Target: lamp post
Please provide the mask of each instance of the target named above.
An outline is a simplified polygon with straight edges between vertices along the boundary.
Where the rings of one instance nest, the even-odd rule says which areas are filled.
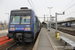
[[[49,32],[51,29],[51,9],[54,7],[48,7],[49,10],[50,8],[50,29]]]

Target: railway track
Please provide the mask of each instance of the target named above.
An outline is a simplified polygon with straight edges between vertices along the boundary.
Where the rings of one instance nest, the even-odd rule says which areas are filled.
[[[7,48],[14,43],[16,42],[13,40],[10,41],[4,44],[0,45],[0,50],[6,50],[6,48]]]
[[[34,41],[30,43],[22,43],[15,41],[12,39],[8,39],[8,37],[6,36],[0,37],[1,41],[0,39],[0,50],[32,50],[37,39],[38,35],[37,35]]]
[[[67,29],[69,30],[66,29],[58,28],[58,30],[69,34],[75,36],[75,30],[71,30]],[[56,29],[54,27],[51,28]]]
[[[32,50],[33,46],[34,46],[35,42],[27,43],[21,43],[17,42],[15,43],[6,49],[7,50]]]
[[[37,39],[38,35],[37,35],[36,39],[33,41],[29,43],[24,43],[16,42],[12,45],[5,49],[8,50],[32,50]]]

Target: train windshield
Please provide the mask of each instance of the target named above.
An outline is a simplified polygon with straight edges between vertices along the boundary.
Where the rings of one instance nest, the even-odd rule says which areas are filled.
[[[30,24],[30,16],[24,16],[20,17],[23,18],[21,20],[21,24]]]
[[[19,24],[20,18],[20,16],[11,16],[11,24]]]

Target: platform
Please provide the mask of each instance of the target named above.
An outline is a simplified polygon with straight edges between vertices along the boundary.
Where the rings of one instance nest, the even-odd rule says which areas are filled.
[[[65,43],[64,41],[60,42],[60,40],[55,38],[55,29],[52,29],[51,27],[51,31],[48,31],[46,28],[46,30],[51,38],[53,42],[57,48],[59,50],[66,50],[64,49]],[[58,31],[61,37],[62,36],[63,36],[75,42],[75,36],[69,34],[59,31]],[[70,49],[65,49],[68,50]],[[68,44],[67,46],[69,46]],[[72,50],[71,48],[70,50]]]
[[[46,30],[48,29],[42,28],[39,35],[35,45],[34,44],[34,49],[32,50],[74,50],[72,49],[67,49],[65,46],[65,42],[63,40],[61,43],[60,39],[56,39],[55,36],[55,29],[52,29],[51,27],[51,31]],[[62,36],[63,36],[73,41],[74,43],[75,41],[75,36],[69,35],[71,34],[64,33],[60,31],[58,31],[61,37]],[[69,46],[70,47],[69,43],[67,46]]]
[[[0,37],[6,36],[8,32],[7,28],[6,30],[0,30]]]
[[[47,36],[44,28],[42,28],[39,41],[38,45],[37,50],[53,50],[53,48],[48,38],[48,36]]]
[[[55,48],[53,43],[47,32],[45,28],[42,28],[38,37],[35,45],[34,44],[34,49],[32,50],[55,50],[57,48]]]

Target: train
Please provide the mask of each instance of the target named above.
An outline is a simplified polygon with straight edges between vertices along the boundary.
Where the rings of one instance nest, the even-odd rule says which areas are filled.
[[[58,26],[65,27],[74,27],[75,25],[74,23],[63,23],[60,25]]]
[[[61,23],[63,24],[58,24],[58,27],[75,27],[75,23]],[[52,24],[52,26],[55,26],[55,24]]]
[[[16,10],[11,10],[10,15],[9,26],[8,30],[8,34],[7,35],[9,39],[12,38],[17,41],[20,42],[30,42],[34,41],[34,40],[39,33],[37,32],[40,32],[41,28],[41,23],[38,18],[35,14],[35,12],[31,9],[26,8],[28,7],[21,7],[20,9]]]
[[[75,23],[73,23],[72,22],[71,27],[75,27]]]
[[[61,26],[64,27],[71,27],[71,23],[62,23]]]

